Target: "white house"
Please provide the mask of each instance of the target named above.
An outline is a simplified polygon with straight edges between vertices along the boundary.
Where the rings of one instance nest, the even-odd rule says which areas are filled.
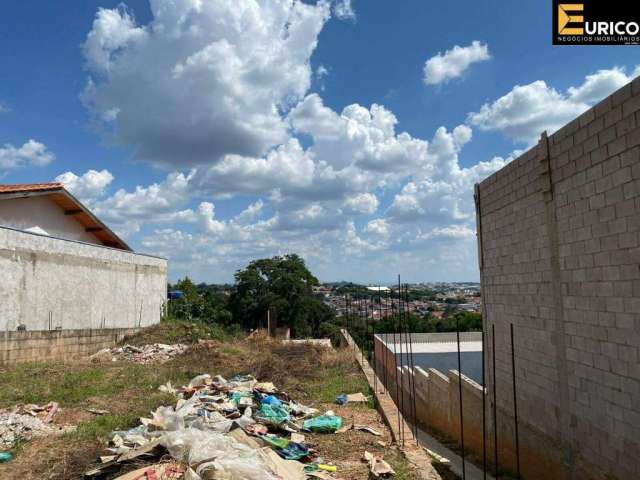
[[[0,284],[0,330],[9,331],[24,330],[109,329],[130,329],[149,325],[159,322],[163,304],[166,300],[167,270],[167,259],[136,253],[115,233],[59,183],[0,185],[0,270],[2,277]]]

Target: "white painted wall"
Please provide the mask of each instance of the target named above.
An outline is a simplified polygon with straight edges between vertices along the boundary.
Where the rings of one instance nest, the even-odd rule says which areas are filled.
[[[130,328],[158,323],[161,315],[161,308],[166,299],[167,263],[165,259],[136,254],[130,252],[27,233],[0,227],[0,330],[16,330],[21,323],[29,330],[47,330],[49,326],[49,316],[51,311],[53,329],[59,326],[65,329]]]
[[[38,228],[42,229],[49,235],[66,239],[82,241],[102,245],[95,235],[85,232],[84,227],[77,222],[73,217],[64,215],[64,210],[50,200],[48,196],[34,196],[30,197],[0,200],[0,226],[6,226],[21,230],[26,230]]]

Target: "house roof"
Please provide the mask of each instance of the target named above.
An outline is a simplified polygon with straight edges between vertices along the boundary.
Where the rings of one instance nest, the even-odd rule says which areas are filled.
[[[4,185],[0,184],[0,193],[20,193],[44,191],[60,190],[64,188],[61,183],[37,183],[33,184],[8,184]]]
[[[46,196],[63,210],[65,215],[70,215],[84,228],[86,232],[91,233],[105,246],[129,251],[133,250],[86,207],[69,192],[65,189],[64,185],[60,183],[38,183],[36,184],[0,184],[0,200],[38,196]]]

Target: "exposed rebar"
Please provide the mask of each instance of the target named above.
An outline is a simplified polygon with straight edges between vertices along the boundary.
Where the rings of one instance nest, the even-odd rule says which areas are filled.
[[[514,337],[514,326],[512,322],[510,325],[511,351],[512,369],[513,394],[514,410],[515,443],[516,452],[517,472],[517,478],[520,479],[521,477],[520,454],[519,443],[518,418],[517,402],[516,381],[515,360]]]
[[[483,479],[486,480],[487,476],[487,460],[486,437],[486,397],[487,393],[486,391],[485,360],[486,351],[485,344],[485,329],[483,323],[482,336],[482,426],[483,438],[482,442],[483,448]]]
[[[465,446],[464,437],[464,424],[463,403],[462,384],[463,380],[462,376],[461,361],[460,335],[459,326],[459,320],[456,315],[456,327],[457,349],[458,371],[459,377],[458,381],[459,387],[459,401],[460,423],[461,452],[462,466],[462,476],[463,480],[467,479],[466,478]]]
[[[493,376],[492,374],[493,382],[493,416],[494,438],[494,460],[495,476],[496,480],[499,478],[498,474],[499,470],[498,455],[498,439],[497,416],[497,404],[496,385],[497,381],[496,376],[496,363],[495,340],[495,323],[492,326],[492,364]]]

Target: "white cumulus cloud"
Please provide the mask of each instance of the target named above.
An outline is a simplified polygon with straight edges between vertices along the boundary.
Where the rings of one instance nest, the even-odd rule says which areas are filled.
[[[92,169],[79,176],[74,173],[69,171],[57,176],[53,181],[61,183],[74,195],[83,202],[90,203],[104,194],[105,190],[115,178],[109,171],[105,169],[98,171]]]
[[[338,18],[342,20],[356,20],[356,14],[352,4],[352,0],[337,0],[333,8],[334,15]]]
[[[375,194],[367,192],[368,193],[362,193],[348,197],[344,203],[344,207],[349,213],[373,214],[378,208],[379,202]]]
[[[600,70],[593,74],[587,75],[583,83],[577,86],[569,87],[566,92],[559,91],[542,80],[538,80],[526,85],[517,85],[509,92],[491,103],[483,104],[479,111],[468,114],[468,121],[482,130],[489,131],[499,131],[515,141],[530,145],[534,143],[542,131],[546,130],[551,133],[582,113],[595,103],[632,80],[637,71],[628,76],[622,68],[615,67],[611,69]]]
[[[448,82],[449,80],[460,77],[473,64],[489,60],[491,56],[487,45],[477,41],[473,41],[470,45],[462,47],[457,45],[444,53],[440,53],[428,59],[424,66],[424,82],[428,85],[435,85]]]
[[[16,147],[10,143],[0,147],[0,169],[9,170],[29,166],[46,166],[54,160],[55,156],[43,143],[30,139],[20,147]]]
[[[169,0],[153,0],[151,4],[152,21],[145,25],[138,25],[132,13],[124,8],[99,9],[83,49],[90,78],[82,98],[99,124],[121,144],[135,146],[135,158],[166,165],[191,165],[218,161],[227,154],[256,156],[287,140],[287,125],[279,113],[307,93],[311,80],[310,57],[316,46],[318,35],[330,15],[330,4],[324,0],[312,5],[300,1],[280,0],[231,1],[221,0],[185,0],[177,2]]]

